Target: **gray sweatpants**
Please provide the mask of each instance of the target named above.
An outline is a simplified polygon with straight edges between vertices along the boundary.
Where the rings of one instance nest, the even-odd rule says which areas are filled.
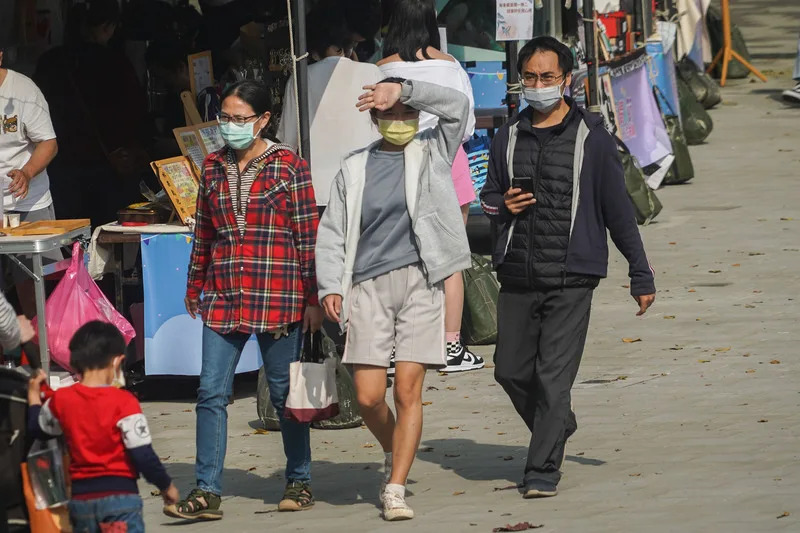
[[[495,379],[502,385],[516,409],[532,433],[523,482],[544,481],[556,484],[560,481],[566,441],[577,429],[576,417],[571,407],[571,389],[578,371],[588,328],[593,288],[570,288],[541,291],[502,288],[498,303],[498,333],[495,356]]]

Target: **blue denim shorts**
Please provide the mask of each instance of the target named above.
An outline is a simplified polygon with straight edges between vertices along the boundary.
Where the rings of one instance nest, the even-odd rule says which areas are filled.
[[[137,494],[123,494],[88,500],[71,500],[68,506],[74,533],[144,533],[143,504],[141,497]]]

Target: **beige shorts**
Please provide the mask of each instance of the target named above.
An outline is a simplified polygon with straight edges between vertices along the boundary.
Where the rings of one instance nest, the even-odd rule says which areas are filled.
[[[393,347],[398,362],[415,362],[436,368],[446,366],[443,284],[429,285],[419,265],[411,265],[354,285],[350,299],[349,323],[343,361],[350,364],[361,364],[388,368]]]

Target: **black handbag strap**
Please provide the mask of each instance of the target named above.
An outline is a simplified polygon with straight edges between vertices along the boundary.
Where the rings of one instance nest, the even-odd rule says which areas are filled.
[[[322,363],[325,358],[325,355],[322,348],[323,336],[322,330],[313,333],[309,330],[304,335],[303,346],[300,359],[301,362],[314,363]]]

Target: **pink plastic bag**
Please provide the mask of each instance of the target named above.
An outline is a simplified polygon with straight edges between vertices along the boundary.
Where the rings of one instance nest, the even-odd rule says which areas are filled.
[[[117,327],[128,344],[135,336],[134,328],[114,307],[91,278],[84,264],[83,252],[77,241],[73,246],[71,263],[63,277],[47,300],[45,308],[48,343],[52,361],[73,372],[69,364],[70,358],[69,344],[73,335],[80,327],[88,322],[95,320],[111,323]]]

